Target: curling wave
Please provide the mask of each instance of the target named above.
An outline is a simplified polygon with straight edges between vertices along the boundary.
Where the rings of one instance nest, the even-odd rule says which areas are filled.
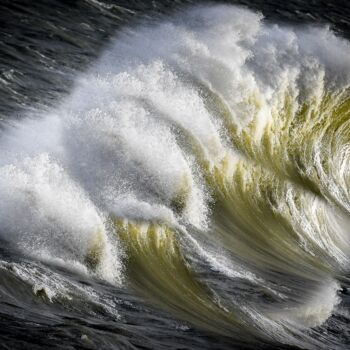
[[[39,259],[62,263],[131,289],[183,320],[212,332],[236,338],[243,332],[254,338],[270,339],[310,348],[331,345],[317,341],[321,326],[340,304],[338,277],[347,272],[349,262],[350,164],[350,45],[327,28],[278,26],[265,22],[260,14],[232,6],[206,6],[188,9],[154,25],[144,24],[133,30],[121,32],[100,60],[83,76],[78,79],[74,92],[48,115],[30,116],[22,122],[6,126],[1,135],[0,182],[0,223],[4,237],[26,253]]]

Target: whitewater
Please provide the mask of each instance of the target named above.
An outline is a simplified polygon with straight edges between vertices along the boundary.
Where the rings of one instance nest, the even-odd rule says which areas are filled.
[[[265,20],[261,14],[241,7],[222,5],[189,6],[151,24],[147,21],[119,31],[97,61],[84,73],[77,76],[70,94],[49,111],[29,113],[21,121],[7,120],[0,132],[0,216],[1,238],[29,258],[28,262],[0,262],[0,269],[30,287],[32,294],[50,304],[93,303],[116,321],[120,322],[120,305],[100,290],[80,285],[65,274],[75,274],[86,280],[95,280],[137,296],[183,323],[183,331],[192,326],[214,335],[240,340],[247,346],[274,343],[308,349],[340,349],[336,334],[324,334],[330,318],[339,314],[348,321],[347,309],[342,306],[342,295],[349,292],[350,156],[350,44],[327,27],[275,24]],[[67,271],[61,274],[50,267]]]

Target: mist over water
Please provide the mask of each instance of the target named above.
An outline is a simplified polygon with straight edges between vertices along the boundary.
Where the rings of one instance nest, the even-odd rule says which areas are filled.
[[[261,13],[233,5],[191,5],[152,22],[147,21],[119,30],[96,62],[83,73],[76,74],[71,92],[53,107],[41,112],[30,113],[20,121],[9,120],[3,123],[0,138],[0,235],[22,258],[1,258],[0,267],[4,296],[14,295],[12,302],[52,310],[53,319],[74,313],[79,321],[82,346],[98,348],[98,339],[103,339],[102,348],[137,348],[143,345],[132,340],[133,332],[147,339],[144,348],[204,348],[198,339],[191,345],[191,337],[209,336],[206,348],[214,348],[215,339],[224,339],[219,348],[266,348],[345,349],[348,343],[349,321],[347,296],[349,292],[350,156],[350,44],[326,26],[294,25],[266,21]],[[95,334],[88,325],[108,319],[107,335]],[[148,331],[171,333],[169,342],[154,340]],[[133,328],[133,318],[138,315],[145,330]],[[156,322],[165,323],[160,330],[152,328]],[[123,334],[123,338],[110,338],[111,334]]]

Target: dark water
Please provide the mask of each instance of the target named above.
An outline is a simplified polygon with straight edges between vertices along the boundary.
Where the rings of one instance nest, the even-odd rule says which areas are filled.
[[[1,127],[0,186],[0,349],[285,349],[308,348],[346,349],[350,346],[348,253],[349,195],[349,73],[350,3],[346,1],[233,1],[221,2],[179,1],[0,1],[0,123]],[[294,51],[288,47],[278,57],[278,51],[293,36],[296,42],[316,62],[310,77],[325,71],[323,94],[315,113],[322,116],[308,129],[306,112],[295,113],[297,122],[289,122],[288,115],[280,117],[287,126],[265,135],[261,139],[295,139],[306,131],[298,145],[289,140],[269,156],[268,141],[258,147],[250,129],[244,138],[227,119],[226,109],[233,108],[214,85],[224,80],[226,59],[236,62],[242,48],[253,46],[255,60],[247,63],[247,70],[234,71],[222,88],[230,87],[230,79],[241,79],[252,70],[262,72],[261,81],[269,81],[277,66],[292,76]],[[206,108],[218,117],[224,148],[228,147],[225,133],[233,135],[234,150],[250,159],[233,175],[233,187],[225,186],[224,173],[232,160],[227,154],[213,170],[195,143],[208,142],[208,154],[215,147],[206,136],[211,130],[197,96]],[[149,119],[175,114],[163,124],[141,120],[134,122],[137,133],[125,120],[103,119],[106,115],[126,114],[134,107],[143,106]],[[258,23],[256,12],[262,13],[267,34],[254,46],[249,40],[250,23]],[[122,182],[132,196],[118,195],[118,209],[98,193],[112,192],[113,181]],[[321,166],[312,172],[307,162],[316,162],[316,150],[308,159],[306,143],[318,144],[320,134],[322,138]],[[201,38],[189,54],[181,41],[181,31],[183,27]],[[111,140],[119,146],[114,150],[100,142],[100,128],[108,140],[108,131],[126,127]],[[228,25],[231,10],[238,27],[220,29],[220,15]],[[208,61],[195,51],[203,48],[218,55]],[[167,132],[168,125],[182,152],[171,147]],[[216,47],[219,35],[209,38],[212,32],[221,31],[227,42]],[[232,42],[224,34],[230,32],[249,39]],[[59,120],[66,115],[79,116],[62,127]],[[270,57],[269,44],[277,58],[264,66],[264,57]],[[101,77],[102,83],[89,77],[78,80],[84,72]],[[289,146],[297,156],[284,159],[284,152]],[[103,79],[109,74],[119,77],[109,85]],[[185,124],[198,110],[198,123]],[[210,219],[207,227],[201,226],[201,213]],[[114,92],[116,105],[104,110]],[[229,91],[251,91],[241,84]],[[295,84],[308,85],[310,80],[298,78]],[[242,5],[246,11],[235,15],[237,8],[231,5]],[[185,172],[172,180],[182,163]],[[144,161],[146,154],[154,154],[156,161]],[[287,111],[292,108],[285,98],[282,110]],[[285,28],[287,34],[278,32],[275,25]],[[296,204],[287,201],[291,192]],[[175,71],[184,87],[172,75]],[[248,179],[241,190],[241,178]],[[49,116],[48,122],[34,124]],[[143,205],[134,204],[134,195]],[[217,8],[223,2],[230,7]],[[165,98],[159,91],[170,92]],[[325,162],[333,155],[334,163]]]

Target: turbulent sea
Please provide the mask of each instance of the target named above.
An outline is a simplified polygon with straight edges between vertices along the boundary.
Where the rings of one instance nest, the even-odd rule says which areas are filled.
[[[258,0],[215,2],[188,1],[48,0],[2,0],[0,4],[0,349],[9,349],[345,349],[350,349],[350,4],[346,1]]]

